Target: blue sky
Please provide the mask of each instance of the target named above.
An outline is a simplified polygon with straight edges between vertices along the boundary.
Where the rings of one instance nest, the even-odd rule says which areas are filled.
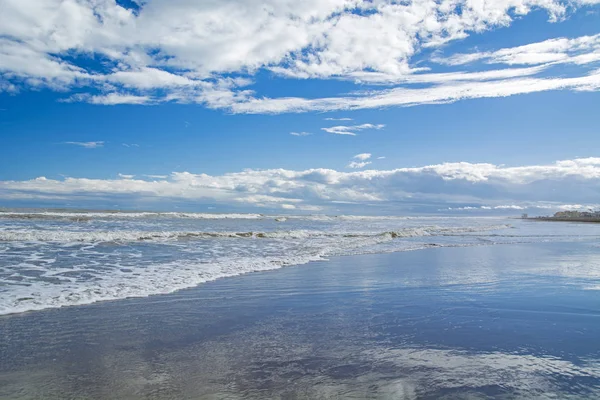
[[[131,2],[70,0],[10,1],[0,4],[0,206],[26,206],[208,209],[275,212],[466,213],[546,212],[571,207],[596,207],[600,177],[598,106],[600,99],[600,6],[595,0],[573,2],[521,0],[480,5],[475,1],[444,2],[416,1],[400,4],[388,1],[312,0],[299,5],[289,0],[248,1],[228,0],[222,2],[150,0],[139,6]]]

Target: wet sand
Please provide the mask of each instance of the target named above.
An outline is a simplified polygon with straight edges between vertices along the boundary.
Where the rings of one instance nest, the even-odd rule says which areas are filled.
[[[219,280],[167,295],[122,300],[0,317],[0,399],[351,399],[374,398],[400,399],[571,398],[600,398],[600,249],[592,243],[554,243],[550,244],[435,248],[403,253],[354,256]]]

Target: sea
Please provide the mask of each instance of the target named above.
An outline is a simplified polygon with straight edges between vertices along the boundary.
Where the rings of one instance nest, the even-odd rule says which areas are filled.
[[[537,221],[508,218],[455,217],[353,216],[171,213],[4,209],[0,216],[0,399],[194,399],[404,399],[408,400],[505,399],[600,399],[600,224]]]
[[[0,212],[0,315],[71,306],[136,297],[144,297],[170,293],[219,279],[259,271],[273,270],[341,256],[365,254],[402,252],[442,247],[499,246],[522,243],[598,241],[600,237],[600,224],[579,224],[542,222],[503,217],[417,217],[395,216],[307,215],[224,214],[168,212],[127,212],[5,209]]]

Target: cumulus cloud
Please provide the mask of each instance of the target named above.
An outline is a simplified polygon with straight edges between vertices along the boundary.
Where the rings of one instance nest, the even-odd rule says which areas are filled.
[[[575,38],[557,38],[508,49],[494,49],[472,54],[449,54],[417,63],[414,56],[436,51],[446,44],[487,30],[509,27],[514,18],[521,18],[534,10],[546,12],[550,22],[561,21],[580,8],[598,4],[598,0],[501,0],[485,4],[464,0],[411,0],[400,2],[393,0],[362,1],[358,0],[261,0],[181,1],[157,0],[140,2],[132,9],[112,0],[22,0],[3,2],[0,11],[0,91],[15,93],[21,90],[45,88],[66,93],[65,101],[82,101],[100,105],[152,105],[164,102],[194,103],[235,113],[273,113],[346,110],[452,102],[471,98],[498,97],[552,90],[599,90],[598,75],[592,68],[599,59],[598,35]],[[290,79],[341,79],[361,84],[382,85],[386,88],[321,98],[284,97],[269,98],[252,90],[253,80],[263,76],[260,72]],[[567,74],[554,68],[560,63],[570,63],[575,67]],[[479,68],[481,62],[502,66],[498,69]],[[436,62],[448,64],[444,72],[435,71]],[[474,63],[467,69],[459,69],[467,63]]]
[[[82,142],[69,141],[67,142],[63,142],[66,144],[78,146],[90,149],[95,148],[103,147],[105,142],[104,141],[100,141]]]
[[[403,206],[417,204],[434,210],[465,207],[488,207],[509,212],[531,207],[597,204],[600,197],[600,158],[580,158],[543,165],[531,165],[512,167],[483,163],[456,162],[409,168],[344,172],[320,168],[298,171],[281,169],[259,170],[248,170],[215,176],[185,172],[174,172],[165,179],[142,179],[126,176],[115,179],[66,178],[58,180],[43,177],[22,181],[0,181],[0,198],[8,199],[19,197],[44,200],[49,198],[80,199],[87,197],[110,199],[116,196],[159,202],[164,205],[176,200],[187,200],[199,204],[203,202],[279,208],[286,204],[294,205],[298,210],[320,209],[327,210],[330,204],[377,204],[383,209],[401,211]]]
[[[355,125],[351,126],[338,126],[322,128],[321,129],[326,132],[339,135],[345,135],[356,136],[358,131],[367,130],[378,130],[382,129],[386,126],[382,124],[373,125],[375,124],[366,123],[368,124]]]

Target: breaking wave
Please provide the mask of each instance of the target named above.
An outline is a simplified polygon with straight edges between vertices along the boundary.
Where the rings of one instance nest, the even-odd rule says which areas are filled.
[[[150,218],[177,218],[200,219],[246,219],[251,220],[264,218],[264,214],[254,214],[232,213],[227,214],[211,213],[194,213],[172,212],[76,212],[53,212],[49,211],[41,212],[0,212],[0,219],[16,219],[27,220],[31,219],[48,220],[87,221],[97,219],[127,219]]]
[[[169,293],[220,278],[302,264],[335,256],[415,250],[430,247],[476,245],[482,244],[481,235],[488,236],[510,227],[506,220],[430,219],[415,219],[399,217],[299,216],[266,216],[259,214],[140,213],[62,212],[45,210],[37,212],[0,212],[0,315],[134,297],[141,297]],[[79,224],[86,218],[95,220],[89,223]]]
[[[6,211],[0,210],[0,219],[27,220],[37,220],[83,222],[95,220],[136,219],[181,219],[204,220],[252,220],[271,219],[280,222],[284,222],[288,220],[301,220],[326,222],[341,221],[371,221],[394,220],[407,220],[416,219],[418,217],[400,216],[371,216],[349,215],[268,215],[256,213],[208,213],[186,212],[131,212],[109,211],[35,211],[28,212],[24,211]],[[465,217],[445,217],[451,219],[465,219]],[[427,219],[419,216],[418,219]]]
[[[81,242],[86,243],[156,241],[233,238],[238,239],[301,239],[324,238],[370,238],[374,237],[405,238],[428,236],[441,236],[483,232],[509,228],[511,225],[491,225],[489,226],[444,228],[436,226],[404,229],[373,233],[322,232],[324,231],[303,230],[255,232],[251,231],[243,232],[215,232],[193,231],[70,231],[55,229],[50,230],[14,229],[0,230],[0,241],[7,242],[42,242],[65,243]]]

